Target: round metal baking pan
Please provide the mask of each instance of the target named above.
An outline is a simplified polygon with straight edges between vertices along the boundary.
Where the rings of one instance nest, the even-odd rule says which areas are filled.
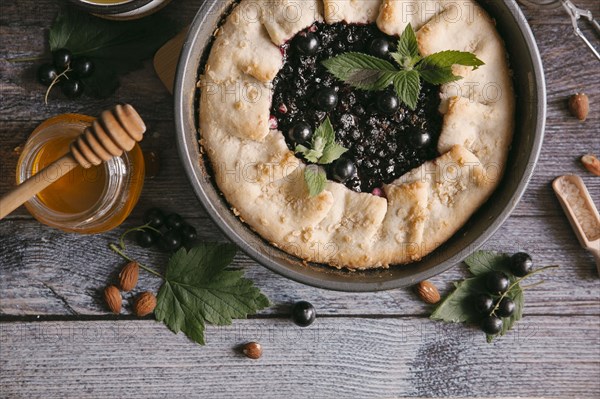
[[[534,37],[523,14],[515,2],[511,0],[498,1],[492,0],[479,2],[496,21],[498,30],[506,43],[514,76],[517,105],[515,133],[505,176],[490,200],[449,240],[432,253],[420,261],[409,265],[401,265],[380,270],[351,272],[331,268],[325,265],[307,264],[269,244],[236,217],[210,176],[210,167],[200,152],[197,113],[198,103],[196,83],[214,32],[223,16],[231,6],[231,1],[207,0],[200,8],[190,28],[179,62],[175,85],[175,117],[178,147],[185,170],[200,201],[210,216],[224,234],[254,260],[273,271],[298,282],[325,289],[360,292],[377,291],[409,286],[443,272],[462,261],[466,257],[485,243],[509,216],[522,196],[531,177],[542,146],[546,114],[546,91],[542,63]]]

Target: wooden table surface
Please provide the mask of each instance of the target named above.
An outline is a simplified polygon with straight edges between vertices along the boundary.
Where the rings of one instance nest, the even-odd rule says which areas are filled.
[[[538,265],[560,264],[560,270],[544,275],[545,283],[526,291],[525,317],[513,332],[489,345],[478,330],[428,320],[431,309],[407,289],[361,294],[332,292],[301,285],[270,272],[240,253],[234,260],[276,305],[230,327],[207,327],[207,346],[201,347],[153,320],[131,317],[129,305],[119,317],[109,314],[100,297],[104,286],[115,279],[122,261],[106,247],[128,227],[140,224],[142,211],[153,205],[179,212],[196,227],[202,240],[225,240],[197,201],[176,155],[172,99],[155,75],[149,62],[143,70],[123,77],[121,89],[110,99],[68,101],[55,95],[45,107],[42,87],[35,82],[36,63],[8,63],[7,58],[41,55],[46,49],[47,30],[60,3],[52,0],[0,1],[0,194],[12,188],[18,151],[34,127],[46,118],[68,111],[94,115],[118,101],[134,104],[147,121],[150,133],[142,146],[159,151],[163,165],[160,176],[147,181],[139,204],[123,227],[106,234],[90,236],[68,234],[40,225],[22,208],[0,223],[0,396],[31,398],[135,397],[362,398],[413,396],[539,396],[600,397],[600,282],[591,256],[581,249],[549,186],[555,176],[570,173],[582,175],[598,205],[600,201],[600,179],[584,172],[577,159],[586,152],[600,152],[600,64],[574,35],[569,19],[560,8],[540,10],[522,6],[539,44],[545,68],[548,90],[548,121],[541,159],[526,194],[511,217],[486,245],[487,249],[530,252]],[[315,305],[320,316],[310,328],[302,329],[288,321],[289,304],[306,299]],[[579,90],[588,93],[592,103],[589,119],[583,124],[568,115],[566,98]],[[165,11],[183,24],[190,22],[202,0],[174,1]],[[258,362],[244,358],[233,349],[249,339],[263,343],[264,355]],[[463,266],[458,266],[431,280],[445,293],[453,281],[467,275]],[[164,255],[139,251],[133,253],[149,265],[164,265]],[[156,290],[160,282],[143,273],[138,290]],[[578,4],[600,16],[599,0],[577,0]]]

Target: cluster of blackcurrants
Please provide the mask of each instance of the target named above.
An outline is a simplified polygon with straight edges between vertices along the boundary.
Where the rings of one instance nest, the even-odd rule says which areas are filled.
[[[53,62],[40,65],[37,72],[38,81],[45,86],[50,86],[54,84],[59,84],[63,93],[69,98],[78,98],[83,92],[84,88],[81,79],[89,77],[94,73],[95,66],[92,60],[87,57],[74,57],[71,51],[64,49],[57,49],[52,54]]]
[[[503,318],[509,317],[513,315],[515,311],[515,302],[506,295],[505,295],[510,286],[510,278],[504,273],[495,271],[489,273],[486,277],[485,284],[489,294],[479,294],[474,299],[474,305],[478,313],[483,315],[481,322],[481,328],[486,334],[495,335],[502,331],[503,325]],[[510,271],[514,276],[523,277],[531,272],[533,264],[531,257],[526,253],[520,252],[513,255],[510,259]]]
[[[161,209],[155,208],[151,208],[144,213],[144,221],[145,225],[137,229],[135,238],[138,245],[143,248],[148,248],[156,245],[161,250],[167,252],[176,251],[184,245],[189,247],[197,238],[197,232],[194,227],[186,223],[180,215],[176,213],[166,214]]]
[[[313,33],[307,32],[298,35],[294,41],[295,48],[300,54],[309,56],[317,54],[320,44],[318,37]],[[317,107],[324,111],[331,111],[337,106],[338,100],[337,92],[332,88],[323,88],[316,93],[315,100]],[[385,91],[380,94],[377,100],[377,107],[382,113],[392,114],[398,110],[400,106],[400,100],[394,93]],[[389,41],[385,38],[375,38],[369,44],[368,49],[370,54],[379,58],[388,58],[392,47]]]

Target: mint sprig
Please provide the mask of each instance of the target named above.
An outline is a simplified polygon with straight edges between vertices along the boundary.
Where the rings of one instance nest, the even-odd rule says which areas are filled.
[[[371,91],[380,91],[393,84],[398,97],[412,110],[416,109],[417,102],[421,89],[421,80],[438,85],[458,80],[463,77],[452,74],[452,65],[472,66],[474,70],[485,64],[472,53],[450,50],[436,53],[423,57],[419,54],[417,38],[415,33],[410,24],[405,29],[399,39],[397,51],[389,54],[398,66],[396,66],[385,60],[366,54],[355,52],[348,52],[326,60],[322,62],[326,69],[337,78],[359,89]]]
[[[515,310],[511,316],[503,318],[502,330],[496,335],[486,335],[487,342],[491,343],[495,337],[505,335],[523,315],[524,301],[524,290],[529,287],[520,287],[521,281],[547,269],[559,266],[548,266],[539,268],[520,278],[512,274],[510,270],[510,257],[506,254],[489,251],[477,251],[464,260],[473,276],[458,282],[454,283],[455,289],[441,301],[431,315],[431,319],[454,323],[461,322],[469,324],[478,324],[483,316],[476,311],[472,299],[479,294],[486,294],[492,296],[496,305],[489,314],[494,315],[498,308],[498,303],[504,298],[509,298],[515,303]],[[508,276],[510,283],[508,290],[504,293],[499,295],[490,295],[486,288],[486,276],[492,272],[502,272]]]
[[[314,133],[309,147],[302,145],[297,145],[294,152],[301,154],[306,160],[314,164],[318,164],[322,165],[329,164],[340,158],[340,157],[349,150],[335,142],[335,132],[328,116],[325,121],[318,127]],[[315,196],[324,190],[327,179],[324,171],[316,165],[309,165],[304,172],[304,177],[310,196]]]

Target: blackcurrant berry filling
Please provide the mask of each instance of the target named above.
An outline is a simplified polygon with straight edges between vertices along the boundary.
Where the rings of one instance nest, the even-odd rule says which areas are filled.
[[[373,24],[364,25],[340,23],[332,24],[317,23],[299,34],[282,48],[285,55],[284,65],[274,80],[274,91],[271,113],[277,121],[278,129],[282,131],[291,150],[298,144],[289,133],[296,125],[307,124],[313,131],[329,116],[336,133],[336,141],[350,150],[343,157],[355,164],[356,172],[342,183],[356,192],[370,192],[394,180],[410,170],[439,155],[436,148],[441,128],[442,117],[438,111],[439,103],[439,87],[423,83],[417,106],[414,111],[398,101],[392,87],[380,92],[362,91],[338,80],[321,65],[322,61],[340,54],[351,51],[377,55],[395,64],[388,51],[395,51],[398,39],[384,34]],[[335,178],[335,164],[327,169],[328,179],[341,181]]]

